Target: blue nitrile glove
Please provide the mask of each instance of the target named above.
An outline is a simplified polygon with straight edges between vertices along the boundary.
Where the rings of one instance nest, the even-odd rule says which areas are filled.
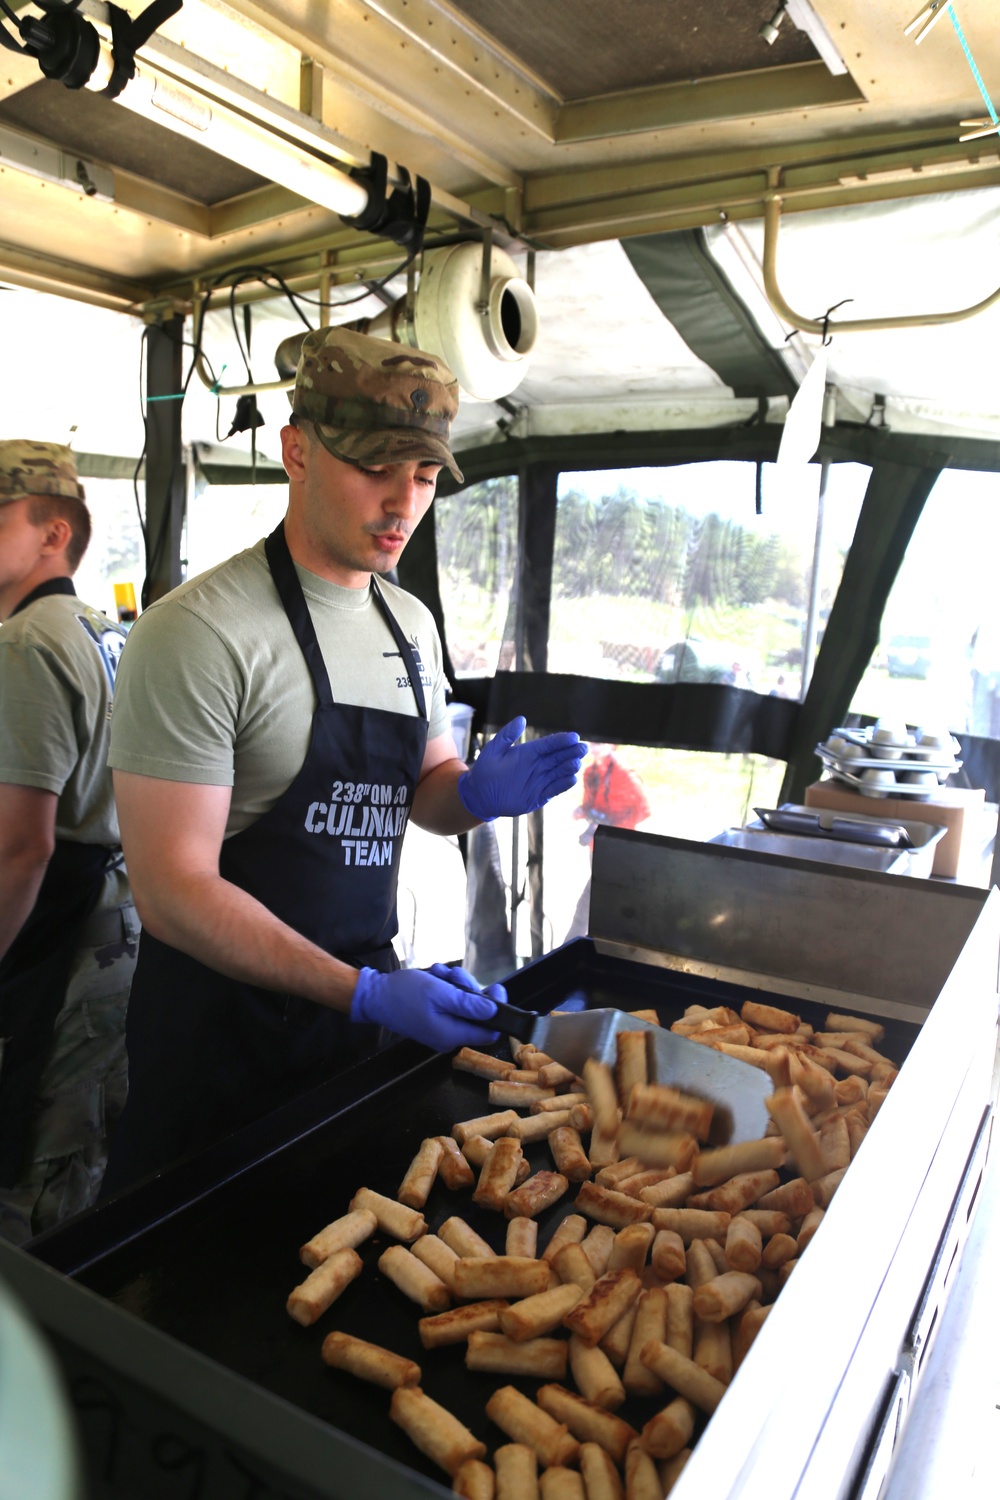
[[[459,966],[451,966],[439,963],[429,966],[427,972],[436,977],[447,981],[470,993],[486,995],[500,1004],[507,1003],[507,994],[503,984],[495,983],[483,988],[470,972]],[[479,1044],[485,1046],[485,1038]]]
[[[498,1040],[499,1032],[484,1029],[495,1014],[494,1000],[463,970],[451,970],[438,964],[433,972],[404,968],[386,974],[367,967],[360,969],[348,1015],[353,1022],[379,1024],[439,1051],[447,1051],[460,1046],[482,1047]],[[471,989],[452,982],[450,975],[459,973],[475,988]]]
[[[526,720],[521,715],[502,728],[486,746],[469,771],[458,778],[458,794],[466,809],[484,823],[500,816],[517,816],[539,809],[552,798],[575,785],[580,766],[590,748],[573,732],[556,733],[519,745],[515,744],[525,730]]]

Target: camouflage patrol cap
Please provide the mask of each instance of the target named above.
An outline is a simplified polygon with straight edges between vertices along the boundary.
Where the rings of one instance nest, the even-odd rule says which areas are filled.
[[[458,408],[458,380],[438,356],[341,327],[324,327],[308,333],[303,339],[292,399],[292,414],[311,420],[324,447],[343,462],[363,465],[429,461],[446,466],[460,484],[464,480],[447,443],[451,424]]]
[[[35,495],[56,495],[85,500],[85,490],[78,480],[75,457],[68,446],[56,443],[25,440],[2,440],[0,444],[0,505]]]

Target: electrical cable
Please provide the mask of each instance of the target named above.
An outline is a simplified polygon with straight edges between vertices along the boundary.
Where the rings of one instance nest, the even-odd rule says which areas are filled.
[[[171,465],[166,487],[167,500],[156,536],[151,547],[148,528],[140,512],[140,525],[144,542],[146,571],[140,595],[140,603],[143,610],[148,605],[151,585],[169,533],[170,513],[169,498],[177,471],[178,457],[176,452],[171,455]],[[147,401],[142,398],[142,364],[140,370],[140,398],[144,435],[143,446],[133,476],[133,490],[138,510],[138,477],[148,449],[148,428]],[[183,402],[194,368],[193,361],[178,397]],[[145,351],[148,341],[149,329],[144,327],[140,348]],[[161,326],[161,332],[170,339],[174,336]],[[182,338],[180,342],[182,348],[187,342]]]
[[[248,383],[253,383],[249,351],[249,336],[245,347],[236,316],[236,294],[239,286],[254,280],[269,288],[274,284],[285,297],[307,329],[312,332],[313,326],[300,306],[300,302],[322,307],[339,308],[372,296],[374,287],[383,287],[408,269],[418,253],[415,249],[395,268],[377,281],[367,284],[363,293],[333,303],[292,291],[280,274],[271,267],[249,264],[228,269],[212,279],[192,309],[194,337],[181,340],[182,346],[192,349],[191,360],[180,391],[157,397],[145,397],[143,389],[143,370],[149,330],[144,328],[141,342],[139,394],[145,440],[133,476],[133,490],[145,552],[146,575],[141,590],[141,607],[147,607],[151,584],[169,533],[170,507],[166,503],[156,536],[151,539],[140,502],[138,488],[139,475],[148,449],[148,404],[149,400],[178,399],[183,403],[200,360],[208,364],[217,401],[216,436],[218,441],[224,441],[219,428],[220,397],[219,386],[210,358],[203,352],[205,314],[212,294],[231,277],[228,302],[235,340],[247,373]],[[174,455],[167,484],[168,497],[176,474],[177,456]],[[259,422],[250,428],[254,472],[256,464],[255,429]],[[246,320],[250,310],[247,303],[243,314]],[[0,0],[0,8],[6,9],[6,0]]]
[[[276,282],[307,328],[311,330],[312,325],[297,304],[296,296],[278,273],[267,267],[243,266],[221,273],[207,287],[201,305],[201,316],[195,318],[195,335],[193,339],[181,339],[181,346],[192,349],[191,360],[179,391],[163,397],[145,397],[143,375],[149,330],[144,327],[140,348],[139,394],[144,436],[143,446],[133,474],[133,491],[144,548],[145,562],[145,575],[140,594],[141,608],[148,606],[151,585],[169,533],[170,513],[169,497],[177,471],[178,455],[173,455],[167,482],[167,500],[156,536],[150,538],[138,491],[139,475],[148,451],[148,400],[179,399],[183,405],[194,373],[200,360],[206,360],[216,388],[216,434],[219,441],[223,441],[219,431],[218,416],[221,403],[218,393],[218,384],[211,360],[203,351],[204,311],[211,293],[230,276],[238,277],[230,299],[238,347],[249,374],[249,362],[241,341],[235,319],[235,290],[241,281],[256,279],[267,285]]]

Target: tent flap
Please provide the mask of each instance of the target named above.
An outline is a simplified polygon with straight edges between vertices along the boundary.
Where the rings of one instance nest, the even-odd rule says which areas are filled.
[[[878,643],[885,605],[925,502],[951,455],[939,453],[937,464],[924,466],[884,460],[873,467],[852,544],[795,731],[781,795],[783,800],[801,802],[806,785],[818,775],[820,767],[812,749],[836,726],[844,722],[855,691]]]
[[[695,229],[622,240],[622,245],[633,266],[663,314],[697,356],[710,366],[737,397],[793,397],[798,386],[780,355],[766,342],[723,272],[709,252],[703,230]]]

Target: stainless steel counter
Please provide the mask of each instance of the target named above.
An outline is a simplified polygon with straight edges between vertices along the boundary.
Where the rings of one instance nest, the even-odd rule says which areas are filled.
[[[982,1191],[995,1105],[1000,894],[611,829],[600,829],[595,844],[591,939],[569,946],[510,977],[512,999],[542,1011],[584,986],[589,1005],[645,1006],[647,989],[711,993],[731,984],[743,998],[784,995],[818,1028],[830,1008],[882,1018],[903,1067],[813,1240],[693,1453],[671,1500],[878,1500],[894,1456],[900,1473],[909,1441],[920,1438],[917,1399],[949,1353],[940,1340],[953,1282]],[[162,1467],[166,1434],[205,1464],[205,1500],[240,1500],[231,1456],[275,1492],[305,1500],[448,1494],[357,1384],[333,1390],[319,1361],[302,1361],[299,1333],[272,1292],[292,1270],[290,1247],[332,1217],[360,1167],[376,1189],[392,1192],[415,1142],[474,1112],[466,1077],[402,1042],[396,1059],[381,1053],[326,1094],[261,1123],[252,1149],[238,1137],[71,1222],[27,1255],[0,1247],[0,1267],[57,1343],[93,1438],[92,1463],[107,1465],[105,1446],[115,1440],[121,1496],[161,1492],[127,1481]],[[441,1399],[476,1431],[483,1406],[459,1364],[440,1369]],[[370,1285],[346,1328],[378,1339],[377,1307],[399,1339],[405,1335],[386,1292]],[[961,1485],[935,1492],[966,1500]],[[121,1416],[105,1440],[106,1412]]]
[[[1000,1356],[997,1343],[1000,1321],[1000,1141],[995,1138],[977,1209],[921,1384],[911,1406],[904,1435],[895,1456],[882,1500],[938,1500],[945,1495],[959,1500],[994,1500],[1000,1492]]]

